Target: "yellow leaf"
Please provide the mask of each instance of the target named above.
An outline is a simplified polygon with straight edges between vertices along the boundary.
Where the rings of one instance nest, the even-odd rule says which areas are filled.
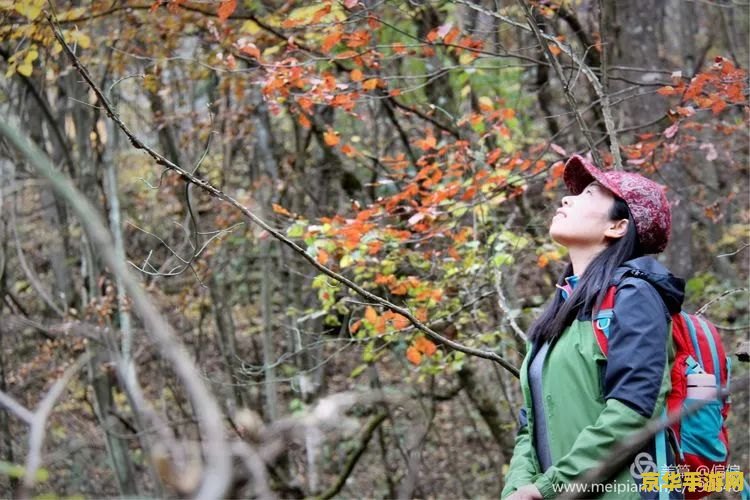
[[[19,1],[15,2],[14,9],[20,14],[26,17],[31,20],[36,19],[41,13],[43,7],[47,0],[26,0],[24,1]]]
[[[24,61],[22,64],[17,67],[17,72],[27,77],[31,76],[33,69],[32,64],[29,62]]]
[[[61,13],[57,16],[58,20],[70,20],[77,19],[84,16],[86,13],[86,8],[78,7]]]
[[[267,58],[267,57],[276,53],[280,51],[282,46],[280,45],[275,45],[264,50],[262,54],[263,58]]]
[[[241,28],[241,31],[244,32],[248,33],[252,35],[256,34],[261,31],[261,29],[259,25],[254,21],[250,20],[244,22]]]
[[[70,44],[76,44],[81,48],[86,49],[90,48],[91,44],[91,39],[85,34],[77,30],[65,31],[64,36],[65,40]]]
[[[24,57],[24,61],[30,63],[31,63],[37,59],[38,59],[38,52],[35,46],[32,46],[27,52],[26,56]]]

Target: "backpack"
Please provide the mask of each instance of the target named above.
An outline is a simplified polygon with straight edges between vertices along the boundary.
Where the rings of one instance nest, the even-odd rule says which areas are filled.
[[[666,408],[662,418],[678,412],[694,400],[687,398],[687,376],[696,373],[707,373],[715,376],[716,386],[729,390],[731,358],[727,356],[719,335],[714,325],[703,317],[680,311],[672,316],[672,335],[675,348],[675,356],[670,375],[671,389],[666,398]],[[705,472],[717,470],[725,470],[728,462],[729,444],[726,422],[730,406],[730,397],[709,402],[696,411],[683,417],[676,423],[655,436],[657,473],[661,476],[664,472],[661,467],[666,464],[666,444],[670,429],[674,440],[677,466],[680,472]],[[594,316],[593,324],[597,342],[605,357],[608,352],[609,326],[613,311],[616,286],[610,286],[599,310]],[[709,493],[698,488],[695,492],[684,491],[685,498],[702,498]],[[668,491],[662,489],[659,498],[668,497]]]

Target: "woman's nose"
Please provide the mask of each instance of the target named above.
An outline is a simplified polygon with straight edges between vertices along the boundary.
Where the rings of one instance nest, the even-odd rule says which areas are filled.
[[[570,203],[570,196],[566,196],[562,198],[562,205],[564,206],[568,206]]]

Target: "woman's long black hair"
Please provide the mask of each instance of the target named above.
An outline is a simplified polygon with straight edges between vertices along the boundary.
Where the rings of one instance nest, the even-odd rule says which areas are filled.
[[[624,219],[629,221],[626,234],[614,241],[594,258],[583,273],[568,299],[563,299],[562,291],[558,289],[547,307],[530,328],[528,337],[533,343],[540,339],[554,343],[567,326],[571,324],[581,310],[590,311],[598,309],[605,296],[615,272],[622,263],[642,255],[634,221],[624,200],[616,197],[609,214],[610,219],[614,221]],[[573,274],[572,264],[569,263],[558,282],[561,286],[565,284],[565,279]]]

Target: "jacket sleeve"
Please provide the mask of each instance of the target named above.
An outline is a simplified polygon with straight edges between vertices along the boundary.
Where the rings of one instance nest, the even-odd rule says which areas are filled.
[[[505,485],[501,493],[501,498],[505,498],[521,487],[532,483],[534,478],[537,474],[532,455],[534,452],[532,448],[530,435],[528,431],[528,421],[525,407],[519,411],[519,428],[515,440],[515,444],[512,457],[505,478]]]
[[[667,388],[662,383],[667,370],[669,314],[661,298],[653,287],[645,281],[637,278],[629,278],[622,281],[617,290],[613,315],[610,326],[607,361],[603,381],[605,406],[596,421],[582,430],[569,452],[558,460],[543,474],[536,478],[534,483],[545,498],[552,498],[560,492],[560,485],[570,482],[595,465],[609,454],[614,444],[629,435],[640,430],[653,417],[661,412],[664,405]]]

